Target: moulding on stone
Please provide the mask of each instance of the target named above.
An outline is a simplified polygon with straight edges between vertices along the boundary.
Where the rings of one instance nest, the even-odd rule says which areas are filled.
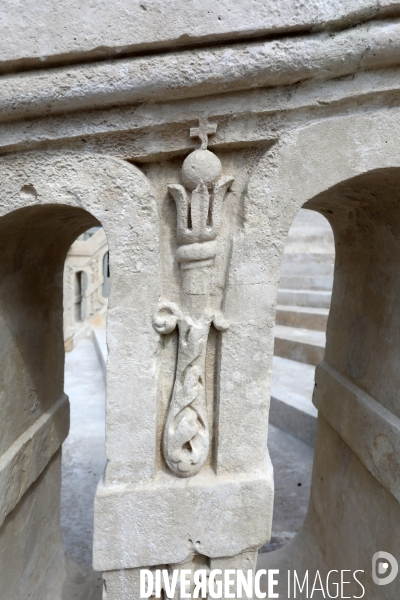
[[[186,132],[201,112],[206,112],[209,118],[218,118],[218,131],[208,145],[213,151],[243,148],[247,145],[261,144],[266,148],[274,143],[281,132],[316,119],[342,115],[345,109],[347,114],[376,109],[380,105],[397,102],[400,94],[400,67],[368,71],[361,71],[350,77],[337,80],[316,80],[290,87],[290,91],[278,87],[246,90],[234,93],[207,97],[206,102],[195,97],[184,102],[168,101],[143,104],[139,106],[121,106],[104,110],[92,110],[61,115],[43,116],[34,120],[3,122],[0,126],[0,153],[6,153],[43,148],[88,154],[92,153],[117,157],[135,163],[159,162],[163,160],[180,156],[184,157],[193,147]]]
[[[394,21],[372,22],[340,32],[332,33],[328,39],[324,33],[264,42],[240,43],[219,47],[125,59],[109,62],[100,62],[59,69],[34,71],[4,78],[0,92],[0,121],[7,121],[27,117],[64,113],[93,108],[205,96],[254,88],[289,85],[303,81],[331,79],[353,74],[362,69],[374,69],[397,66],[400,43],[400,22]],[[349,48],[344,61],[343,47]]]
[[[18,503],[30,486],[40,475],[66,438],[69,430],[69,399],[64,393],[60,399],[31,426],[22,434],[0,458],[0,488],[2,492],[0,496],[0,527],[4,521],[6,517]]]
[[[390,0],[332,0],[328,3],[323,0],[315,0],[310,4],[295,0],[277,3],[273,0],[248,0],[245,4],[236,0],[227,0],[217,3],[212,0],[203,0],[200,4],[192,0],[186,2],[171,0],[166,4],[164,0],[119,0],[115,3],[97,3],[85,5],[84,12],[80,0],[65,0],[62,4],[56,3],[42,6],[31,0],[25,0],[23,13],[15,7],[15,0],[2,0],[2,25],[7,28],[7,43],[0,48],[0,73],[46,66],[47,68],[73,62],[117,57],[121,54],[192,46],[196,44],[215,43],[252,37],[280,35],[284,32],[307,32],[312,29],[327,30],[357,25],[378,15],[382,18],[386,13],[392,17],[398,13],[398,4]],[[19,41],[24,38],[24,45]]]
[[[400,502],[400,484],[398,476],[400,469],[400,419],[352,382],[324,361],[317,366],[315,377],[316,384],[313,396],[313,403],[322,415],[348,445],[374,477]]]

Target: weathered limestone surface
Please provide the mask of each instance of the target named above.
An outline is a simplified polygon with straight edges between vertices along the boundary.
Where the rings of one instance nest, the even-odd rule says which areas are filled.
[[[216,3],[211,0],[199,3],[194,0],[184,2],[156,0],[117,0],[111,4],[92,0],[83,4],[75,0],[57,3],[46,0],[39,5],[31,0],[17,4],[11,0],[6,0],[2,5],[0,25],[2,31],[7,32],[7,43],[1,47],[0,60],[3,71],[46,63],[50,65],[56,62],[77,59],[83,54],[92,57],[110,57],[123,53],[188,45],[196,43],[208,43],[222,40],[281,33],[283,31],[305,31],[347,26],[372,18],[399,13],[399,4],[394,0],[333,0],[329,3],[319,0],[306,3],[296,0],[282,2],[251,0],[245,4],[231,0]]]
[[[136,600],[139,568],[156,566],[254,568],[258,549],[269,539],[272,514],[273,478],[266,444],[277,293],[284,246],[291,223],[301,206],[321,212],[333,226],[337,255],[325,360],[318,368],[314,400],[320,411],[309,513],[299,536],[285,549],[261,557],[259,564],[300,569],[364,569],[367,597],[378,597],[370,576],[371,555],[378,549],[400,555],[396,525],[400,520],[398,481],[398,434],[399,225],[400,147],[398,4],[340,3],[304,5],[296,16],[297,5],[286,2],[274,21],[265,19],[272,5],[257,5],[257,26],[251,25],[252,11],[236,7],[229,24],[212,28],[194,10],[187,24],[193,39],[235,41],[231,44],[95,62],[92,57],[111,56],[98,47],[125,47],[131,21],[121,30],[118,2],[108,35],[95,19],[89,47],[71,41],[67,4],[63,17],[63,35],[43,37],[43,48],[4,49],[4,70],[35,66],[38,55],[57,57],[58,67],[5,75],[1,85],[0,197],[1,473],[10,483],[8,510],[0,535],[0,555],[6,555],[12,535],[26,540],[11,557],[21,576],[10,581],[7,567],[0,580],[12,599],[21,597],[21,581],[42,600],[50,597],[48,578],[37,575],[51,571],[61,583],[65,572],[58,521],[59,446],[68,429],[67,417],[58,425],[56,407],[63,395],[62,279],[64,257],[72,242],[86,229],[102,224],[110,250],[111,288],[107,318],[107,466],[95,500],[95,567],[104,571],[106,600]],[[182,12],[163,20],[162,38],[141,20],[127,50],[167,45],[184,33],[178,20],[191,6],[180,4]],[[269,40],[237,42],[245,26],[252,36],[273,30],[299,33]],[[41,482],[55,491],[48,504],[47,526],[42,528]],[[23,555],[31,536],[35,536],[38,560]],[[387,587],[379,598],[398,599],[396,584]],[[140,13],[146,20],[157,5],[145,1]],[[41,438],[44,426],[56,433],[51,444]],[[309,29],[330,29],[335,20],[341,31],[309,33]],[[60,600],[60,587],[53,587],[52,600]],[[80,65],[60,66],[78,57]],[[37,32],[45,22],[36,18]]]
[[[389,130],[381,113],[374,140],[371,145],[370,130],[374,129],[375,115],[354,116],[346,129],[344,118],[308,126],[294,136],[287,146],[268,185],[272,202],[274,197],[287,198],[295,191],[302,204],[308,195],[307,207],[321,210],[331,223],[335,234],[336,248],[335,276],[325,358],[329,368],[317,367],[317,386],[314,393],[315,403],[322,413],[320,417],[315,448],[316,465],[314,469],[309,513],[302,531],[290,547],[261,559],[262,565],[298,566],[299,570],[310,569],[312,564],[334,568],[361,568],[368,574],[371,555],[384,544],[394,556],[398,554],[399,547],[391,532],[399,516],[393,485],[397,480],[396,453],[391,439],[397,426],[398,408],[394,400],[398,374],[395,368],[393,337],[397,317],[394,308],[396,293],[391,286],[398,282],[396,224],[398,220],[397,189],[397,160]],[[335,140],[336,152],[321,152],[331,135]],[[367,576],[365,580],[367,592],[372,595],[376,589]],[[393,585],[383,597],[395,597],[397,587]],[[290,181],[293,172],[288,163],[296,165],[297,181]],[[396,110],[389,118],[395,128],[398,116]],[[325,370],[334,374],[333,379],[322,376]],[[383,247],[379,241],[384,230],[386,243]],[[346,160],[344,149],[351,154],[351,161]],[[322,171],[325,178],[317,180],[316,174]],[[327,408],[332,403],[339,403],[337,408]],[[348,401],[350,389],[354,399]]]
[[[64,394],[56,403],[30,426],[24,432],[2,455],[0,461],[0,486],[2,490],[2,495],[0,499],[0,527],[8,515],[18,503],[24,494],[45,468],[52,457],[58,450],[68,434],[69,412],[68,399]]]
[[[322,33],[306,36],[284,37],[271,41],[253,42],[145,56],[111,61],[104,61],[47,70],[35,69],[27,78],[26,73],[5,76],[0,93],[0,116],[2,121],[14,120],[16,115],[29,117],[61,113],[91,108],[111,107],[155,101],[197,97],[258,88],[284,86],[315,80],[328,80],[355,74],[359,71],[397,66],[400,43],[400,26],[398,18],[390,21],[372,21],[358,27],[330,34]],[[398,78],[391,79],[389,72],[389,78],[378,79],[374,86],[398,89]],[[358,95],[363,84],[344,85],[352,95]],[[115,125],[113,120],[100,119],[102,129]],[[293,98],[279,91],[278,95],[286,103]],[[328,95],[330,103],[334,101],[332,90]],[[222,102],[219,96],[215,102]],[[312,103],[318,100],[314,97]]]
[[[62,597],[65,575],[65,562],[59,525],[60,511],[61,467],[61,454],[59,450],[21,501],[7,516],[0,530],[0,578],[3,597],[9,599],[35,598],[46,600]]]
[[[2,472],[9,478],[6,499],[10,498],[7,509],[11,510],[28,486],[42,471],[44,479],[48,478],[46,464],[65,437],[68,429],[68,416],[60,422],[54,419],[59,413],[51,410],[62,392],[63,379],[62,290],[63,260],[72,241],[86,229],[99,223],[92,213],[98,213],[99,197],[107,197],[106,190],[113,188],[108,179],[117,177],[120,169],[126,172],[124,193],[118,184],[116,194],[107,195],[115,210],[116,195],[129,210],[120,210],[113,233],[109,233],[109,242],[118,246],[114,254],[115,261],[124,247],[124,238],[129,247],[129,260],[136,264],[132,248],[136,242],[142,259],[147,242],[142,242],[149,228],[140,224],[140,212],[148,218],[148,212],[139,209],[139,221],[133,220],[139,230],[139,236],[126,217],[144,203],[149,206],[144,176],[134,167],[106,158],[100,170],[96,159],[87,163],[87,177],[81,178],[82,161],[63,156],[41,157],[35,155],[29,165],[24,156],[18,166],[14,156],[4,163],[3,181],[8,180],[11,186],[6,195],[13,194],[14,211],[8,212],[8,199],[2,207],[7,214],[1,222],[3,228],[2,243],[3,254],[2,271],[3,348],[2,359],[2,413],[4,428],[1,439],[5,452],[2,457]],[[52,550],[44,555],[42,570],[52,569],[53,561],[62,554],[61,537],[59,531],[59,490],[53,485],[53,494],[47,517],[53,526],[43,529],[40,543]],[[14,532],[25,531],[26,536],[36,536],[42,520],[40,502],[35,500],[37,493],[31,486],[20,502],[31,502],[32,507],[24,523],[9,526]],[[16,551],[15,560],[21,571],[21,576],[29,586],[31,577],[38,577],[32,563]],[[50,595],[48,580],[39,578],[37,584],[37,598],[58,597],[55,586]],[[157,290],[150,278],[147,282],[136,282],[132,286],[143,291],[145,304]],[[7,570],[5,576],[10,587],[10,597],[18,598],[19,578],[14,578],[11,584]],[[138,183],[141,199],[138,205],[130,202],[135,195],[129,187]],[[6,535],[0,535],[1,554],[7,553],[9,543]],[[92,214],[80,207],[83,195],[89,203]],[[99,217],[110,209],[106,201],[100,209]],[[54,435],[42,437],[43,425]],[[130,276],[122,273],[124,285],[129,285]],[[34,425],[43,415],[46,420],[41,427]],[[120,307],[119,312],[123,323],[129,321]],[[63,582],[61,563],[56,580]],[[147,378],[152,381],[151,357]],[[133,317],[127,295],[127,313]],[[20,452],[14,452],[15,441],[21,446]],[[147,277],[151,271],[151,261],[147,261]],[[153,248],[148,250],[150,258],[157,254]],[[131,276],[142,277],[133,267]],[[74,198],[75,207],[69,205],[69,198]],[[126,406],[125,400],[116,393],[122,404]],[[146,381],[146,372],[142,371],[142,381]],[[109,169],[110,160],[117,168]],[[145,418],[150,419],[155,415],[146,414]],[[151,245],[155,242],[151,231]],[[144,339],[141,348],[147,348]],[[10,177],[10,167],[15,175]],[[58,177],[64,171],[65,177]]]

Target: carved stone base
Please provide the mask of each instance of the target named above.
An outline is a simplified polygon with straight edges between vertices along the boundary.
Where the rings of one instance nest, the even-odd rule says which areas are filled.
[[[269,537],[271,514],[270,507],[273,491],[273,481],[272,470],[261,475],[234,477],[218,477],[209,469],[203,469],[202,474],[191,479],[189,486],[187,480],[164,474],[151,483],[134,486],[99,487],[96,495],[94,554],[94,569],[100,571],[182,563],[195,553],[211,557],[218,557],[240,554],[251,548],[261,547]]]
[[[140,600],[140,573],[141,569],[130,569],[109,571],[104,574],[105,584],[104,582],[103,600]],[[208,570],[220,569],[223,573],[226,569],[235,570],[241,569],[245,574],[249,570],[256,571],[257,551],[249,551],[230,557],[226,557],[208,560]],[[190,564],[182,564],[180,565],[170,565],[168,569],[190,568]],[[178,589],[177,589],[173,600],[180,600],[181,596]],[[164,569],[169,565],[160,565],[160,568]],[[236,586],[234,583],[231,589],[234,590]],[[199,564],[200,569],[205,565]],[[234,575],[231,580],[235,581]],[[217,582],[218,576],[215,577]]]

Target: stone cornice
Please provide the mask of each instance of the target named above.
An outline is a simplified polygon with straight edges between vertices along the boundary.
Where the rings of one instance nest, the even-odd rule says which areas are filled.
[[[2,0],[0,18],[0,30],[5,32],[0,41],[0,73],[9,73],[36,68],[40,69],[106,59],[147,52],[173,50],[211,44],[243,41],[268,36],[286,35],[348,28],[375,18],[392,18],[399,15],[400,6],[398,0],[317,0],[308,3],[301,0],[247,0],[243,3],[236,0],[203,0],[199,2],[194,0],[117,0],[111,3],[103,2],[82,2],[78,0],[39,3],[34,0],[28,0],[16,4],[14,0]]]
[[[378,21],[333,34],[323,33],[264,42],[237,44],[213,48],[94,63],[72,67],[30,72],[17,75],[2,77],[0,92],[0,121],[7,121],[113,106],[199,97],[253,88],[285,86],[304,81],[333,79],[353,74],[360,70],[366,70],[397,66],[400,62],[400,20]]]

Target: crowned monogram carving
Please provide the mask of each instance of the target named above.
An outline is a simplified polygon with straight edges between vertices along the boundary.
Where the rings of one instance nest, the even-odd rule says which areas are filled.
[[[210,443],[206,399],[206,350],[211,323],[220,331],[227,330],[228,324],[221,313],[210,308],[210,281],[213,263],[218,250],[217,239],[221,224],[223,201],[234,178],[222,176],[222,166],[218,157],[207,149],[208,137],[216,132],[216,124],[199,121],[199,127],[190,129],[190,136],[200,138],[201,147],[190,154],[182,164],[182,185],[169,185],[168,190],[176,202],[177,212],[177,239],[179,246],[176,254],[182,273],[180,305],[167,301],[161,302],[153,319],[153,327],[161,334],[168,334],[178,326],[179,334],[178,357],[174,385],[163,436],[163,453],[168,466],[178,477],[194,476],[202,467],[208,456]]]

